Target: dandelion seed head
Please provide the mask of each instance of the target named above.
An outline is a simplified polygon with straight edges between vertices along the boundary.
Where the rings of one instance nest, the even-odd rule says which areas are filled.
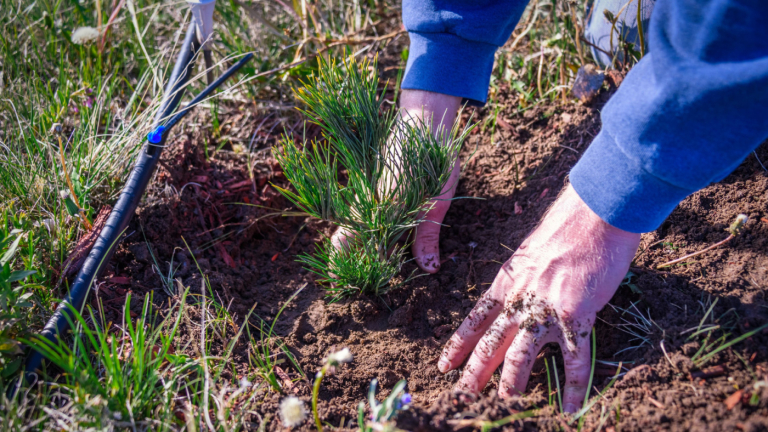
[[[241,388],[246,388],[251,387],[252,383],[245,377],[244,377],[240,379],[239,384]]]
[[[77,29],[72,33],[71,37],[71,41],[77,45],[81,45],[95,41],[99,36],[100,34],[98,30],[92,27],[85,26]]]
[[[335,352],[331,354],[326,358],[324,362],[332,365],[336,365],[353,362],[353,355],[349,349],[350,348],[343,348],[342,350]]]
[[[299,425],[306,419],[307,412],[303,402],[298,398],[294,396],[288,396],[282,400],[279,407],[281,420],[285,427],[294,427]]]

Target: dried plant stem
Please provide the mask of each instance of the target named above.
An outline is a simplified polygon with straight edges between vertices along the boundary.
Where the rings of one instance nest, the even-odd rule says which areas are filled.
[[[61,137],[57,137],[59,145],[59,155],[62,166],[62,169],[71,194],[73,200],[78,209],[82,221],[86,229],[90,231],[92,229],[92,225],[88,220],[76,194],[70,177],[66,165],[63,145]]]
[[[562,103],[565,104],[567,103],[567,96],[566,81],[565,74],[566,70],[565,67],[566,59],[566,55],[564,51],[560,59],[560,83],[562,87],[561,92]]]
[[[657,266],[657,269],[659,269],[679,263],[691,258],[702,254],[718,247],[732,240],[735,236],[734,234],[730,234],[727,238],[706,248],[701,250],[684,256]]]
[[[645,54],[644,31],[642,19],[642,0],[637,0],[637,16],[636,18],[637,22],[638,36],[641,55],[641,59]]]

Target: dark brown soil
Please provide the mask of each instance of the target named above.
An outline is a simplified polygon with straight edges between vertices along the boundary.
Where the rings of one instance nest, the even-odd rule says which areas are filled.
[[[246,203],[283,210],[289,206],[269,183],[288,186],[268,150],[283,129],[295,127],[297,117],[278,118],[244,106],[229,114],[221,135],[231,141],[207,161],[202,142],[214,148],[218,141],[205,135],[180,135],[165,155],[152,192],[134,220],[99,293],[110,314],[118,315],[122,298],[130,290],[138,307],[143,294],[153,291],[156,305],[167,299],[147,245],[165,270],[175,250],[176,276],[198,293],[202,279],[184,245],[186,240],[222,304],[241,320],[254,304],[257,315],[270,321],[290,295],[305,284],[309,284],[279,318],[276,333],[283,336],[309,377],[318,369],[325,354],[349,346],[356,360],[324,380],[320,396],[320,416],[330,424],[350,426],[373,378],[378,378],[383,398],[397,381],[405,378],[416,403],[399,418],[399,426],[409,430],[471,430],[474,420],[494,420],[531,408],[542,408],[537,416],[505,425],[505,430],[575,430],[547,402],[547,382],[543,358],[558,355],[558,347],[547,347],[535,365],[527,397],[501,402],[495,395],[498,373],[485,390],[488,395],[473,403],[450,393],[459,372],[439,373],[435,364],[444,344],[494,278],[501,265],[532,230],[567,181],[568,173],[600,129],[599,109],[609,95],[603,94],[591,107],[577,104],[540,106],[518,115],[510,89],[501,87],[497,102],[507,107],[499,111],[495,128],[477,129],[461,154],[465,166],[457,195],[470,198],[453,203],[441,237],[442,269],[438,274],[415,279],[381,298],[357,298],[330,305],[310,274],[294,261],[297,254],[312,251],[316,242],[333,231],[329,225],[300,217],[263,217],[272,211]],[[768,315],[768,177],[752,154],[730,177],[687,198],[661,228],[644,236],[632,270],[634,288],[623,284],[611,303],[625,309],[633,303],[656,323],[648,335],[650,343],[628,351],[639,342],[612,325],[621,323],[621,314],[607,307],[596,324],[598,360],[621,361],[630,368],[586,417],[584,428],[616,431],[669,430],[768,430],[768,389],[753,390],[753,382],[768,379],[768,333],[758,334],[716,356],[707,366],[722,365],[724,375],[691,380],[691,358],[699,347],[682,332],[700,324],[706,308],[717,299],[712,315],[735,337],[766,322]],[[744,233],[724,246],[669,270],[655,270],[657,265],[726,238],[725,229],[739,212],[750,216]],[[259,410],[274,419],[281,395],[267,395]],[[604,389],[616,367],[600,366],[595,377],[595,388]],[[246,156],[231,149],[249,144],[256,130],[250,168]],[[292,391],[308,402],[310,382],[299,381]],[[723,400],[743,388],[743,398],[729,410]],[[474,119],[483,122],[493,111],[480,109]],[[242,356],[237,373],[247,374],[247,360]],[[768,162],[768,146],[763,145],[756,154]],[[754,407],[748,403],[753,391],[761,392]],[[299,375],[292,367],[283,365],[292,378]],[[283,429],[275,419],[268,430]],[[409,274],[416,267],[409,263],[403,274]],[[670,359],[659,348],[662,340]]]

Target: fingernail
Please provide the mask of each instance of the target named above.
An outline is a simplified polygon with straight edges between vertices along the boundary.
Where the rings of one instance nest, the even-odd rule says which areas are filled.
[[[428,271],[431,269],[435,269],[436,270],[440,268],[440,263],[439,256],[435,254],[427,254],[420,257],[420,260],[423,268]]]
[[[441,358],[438,363],[438,370],[442,373],[446,373],[450,368],[450,364],[446,359],[442,358]]]
[[[570,404],[565,404],[564,408],[565,412],[571,413],[575,413],[577,410],[577,409],[576,405],[569,403]]]

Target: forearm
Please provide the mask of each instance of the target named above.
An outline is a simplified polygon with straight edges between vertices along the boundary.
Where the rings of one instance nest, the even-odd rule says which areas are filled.
[[[768,25],[768,4],[758,0],[740,2],[719,0],[705,2],[658,0],[651,20],[650,53],[636,65],[602,112],[603,129],[571,173],[571,183],[590,208],[608,223],[630,232],[644,232],[656,229],[680,201],[693,192],[725,177],[755,148],[768,137]]]

